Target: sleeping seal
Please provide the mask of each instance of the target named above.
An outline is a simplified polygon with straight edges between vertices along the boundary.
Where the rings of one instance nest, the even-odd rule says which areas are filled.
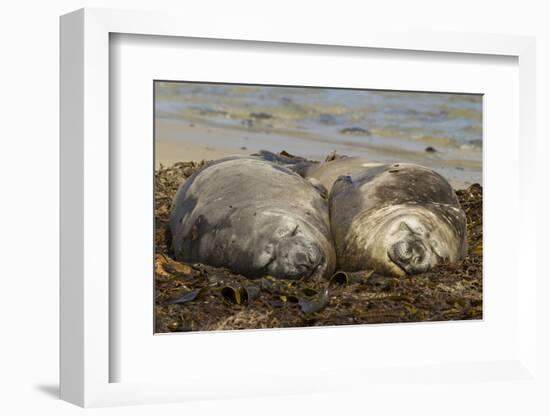
[[[465,255],[467,247],[466,238],[466,217],[451,186],[442,176],[427,168],[412,164],[399,163],[370,167],[361,173],[339,177],[332,187],[329,198],[330,218],[339,266],[341,270],[354,271],[370,269],[386,275],[400,276],[425,272],[439,262],[453,262]]]
[[[321,163],[317,163],[303,164],[296,167],[296,171],[304,177],[309,179],[313,178],[323,185],[329,192],[335,181],[341,176],[352,176],[361,174],[372,168],[377,167],[382,165],[382,163],[373,162],[366,158],[354,157],[343,157],[341,158]]]
[[[218,267],[225,267],[237,273],[253,278],[269,275],[278,278],[293,279],[327,277],[334,272],[336,260],[330,228],[327,200],[302,177],[284,167],[258,158],[234,156],[215,161],[193,175],[181,186],[176,195],[171,208],[170,223],[176,259],[187,262],[199,262]]]
[[[313,162],[300,157],[289,157],[281,154],[277,154],[269,151],[262,150],[257,154],[264,159],[284,166],[310,180],[311,183],[319,183],[326,189],[330,191],[334,183],[339,176],[353,176],[364,172],[373,167],[381,166],[383,163],[377,163],[365,158],[357,157],[348,157],[346,156],[323,162]]]

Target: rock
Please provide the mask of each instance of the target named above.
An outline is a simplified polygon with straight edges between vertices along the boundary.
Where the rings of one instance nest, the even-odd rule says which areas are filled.
[[[340,130],[340,134],[355,135],[360,136],[367,135],[371,135],[371,133],[369,130],[359,127],[347,127],[349,128],[344,128]]]
[[[265,112],[252,112],[254,113],[250,113],[250,117],[260,120],[265,119],[270,119],[274,117],[270,114]]]

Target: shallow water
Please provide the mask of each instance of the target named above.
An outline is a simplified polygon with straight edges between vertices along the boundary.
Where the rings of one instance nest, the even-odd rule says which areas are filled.
[[[248,140],[248,148],[252,150],[263,148],[275,151],[285,150],[311,159],[321,159],[333,150],[346,155],[367,157],[375,161],[408,161],[428,165],[465,182],[482,182],[481,164],[482,158],[482,95],[314,88],[158,82],[155,85],[155,110],[157,119],[176,120],[191,126],[210,126],[240,134]],[[219,134],[215,137],[200,138],[201,144],[231,148],[237,144],[228,143],[236,136]],[[198,138],[183,134],[177,140],[192,141]],[[157,145],[165,138],[156,136]]]

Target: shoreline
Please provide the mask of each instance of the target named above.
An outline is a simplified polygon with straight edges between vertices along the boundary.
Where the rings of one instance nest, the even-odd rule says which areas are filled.
[[[313,160],[323,161],[327,155],[334,151],[342,155],[367,157],[374,162],[388,163],[399,162],[417,163],[433,169],[444,176],[455,189],[464,189],[474,183],[483,184],[481,168],[481,163],[473,160],[456,160],[451,153],[449,160],[442,159],[442,153],[422,155],[402,149],[369,147],[367,143],[363,147],[351,146],[344,142],[334,143],[309,138],[284,136],[266,131],[251,131],[231,129],[167,119],[157,119],[155,125],[155,170],[159,169],[161,164],[165,167],[181,161],[192,161],[212,160],[231,155],[249,155],[260,150],[268,150],[277,152],[284,151]]]

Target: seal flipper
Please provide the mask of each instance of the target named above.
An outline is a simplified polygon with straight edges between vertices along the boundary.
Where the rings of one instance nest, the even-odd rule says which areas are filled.
[[[285,151],[283,151],[278,154],[270,151],[264,150],[260,150],[257,154],[253,154],[253,156],[258,156],[267,161],[285,165],[292,165],[303,162],[307,162],[307,160],[301,157],[292,155]]]
[[[270,151],[265,150],[261,150],[257,153],[251,156],[257,156],[264,160],[281,165],[305,178],[309,167],[315,165],[319,164],[319,162],[311,162],[304,158],[296,156],[291,155],[285,151],[278,154]]]

